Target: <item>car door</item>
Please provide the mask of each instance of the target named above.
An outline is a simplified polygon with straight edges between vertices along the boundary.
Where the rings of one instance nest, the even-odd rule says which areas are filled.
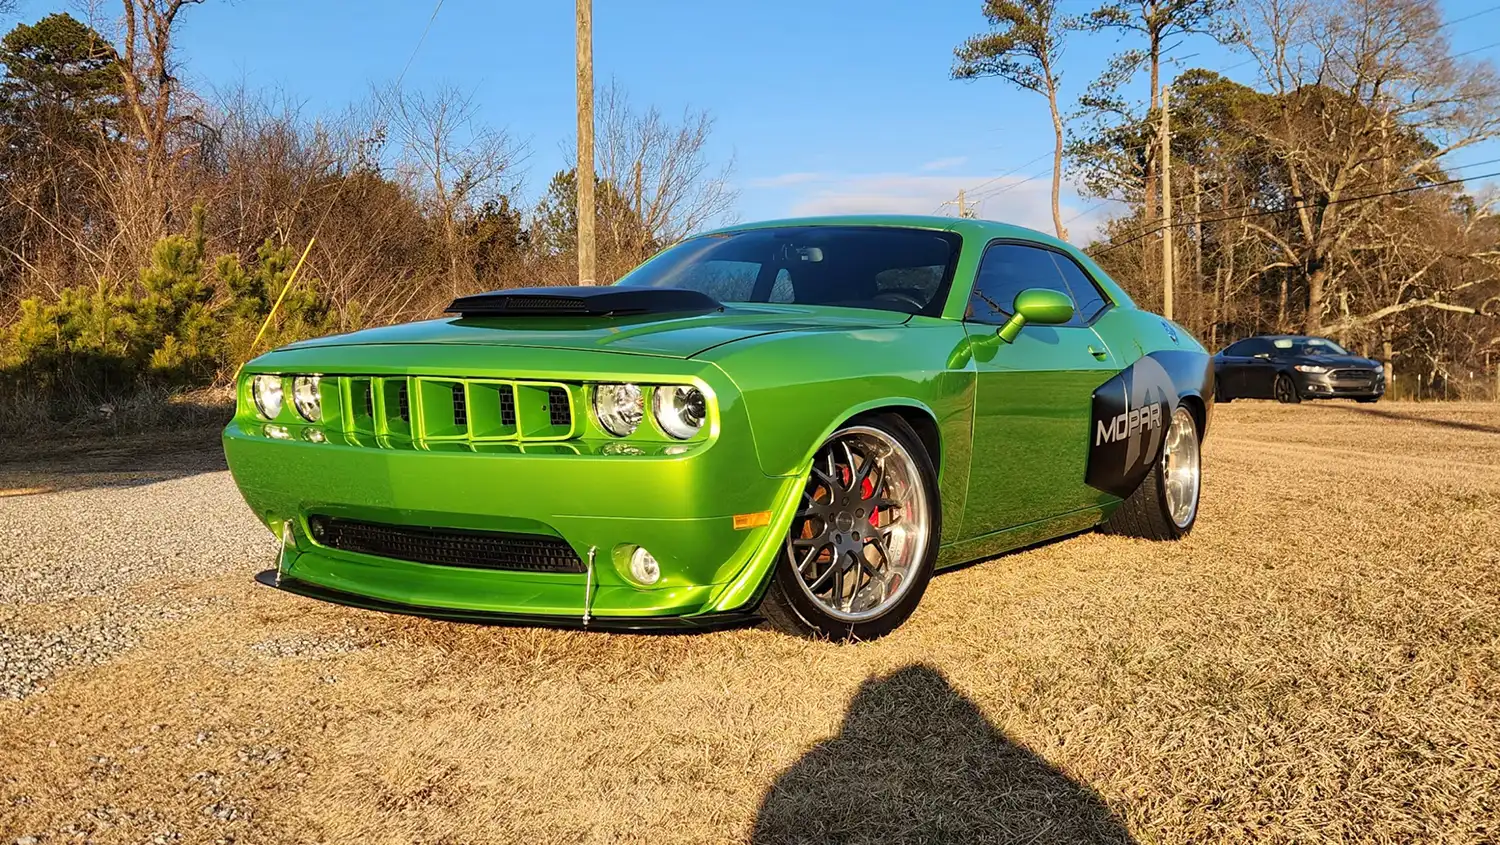
[[[1244,374],[1247,363],[1248,341],[1240,341],[1227,347],[1215,356],[1215,377],[1221,388],[1230,398],[1244,397]]]
[[[1247,398],[1271,398],[1273,394],[1273,383],[1278,370],[1273,357],[1276,350],[1271,341],[1263,338],[1253,338],[1244,342],[1247,348],[1240,367],[1240,386],[1235,395]]]
[[[1028,243],[1001,241],[988,245],[976,276],[965,321],[977,372],[970,476],[963,521],[962,537],[972,538],[1098,504],[1102,494],[1085,484],[1093,390],[1124,366],[1089,325],[1107,306],[1107,301],[1068,255]],[[1011,344],[999,340],[994,333],[1009,319],[1015,294],[1029,288],[1049,288],[1086,302],[1064,326],[1027,325]],[[1076,298],[1060,266],[1090,287]]]

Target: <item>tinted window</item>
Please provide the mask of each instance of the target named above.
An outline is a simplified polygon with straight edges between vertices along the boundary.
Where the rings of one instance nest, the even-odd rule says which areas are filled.
[[[953,233],[890,227],[798,226],[748,230],[698,237],[673,246],[626,275],[617,284],[624,286],[677,287],[699,290],[723,302],[783,302],[891,310],[909,313],[940,314],[956,261],[960,239]]]
[[[1074,300],[1079,322],[1087,324],[1106,307],[1106,301],[1096,286],[1081,267],[1070,257],[1053,252],[1052,256],[1067,284]]]
[[[678,287],[686,287],[706,293],[721,302],[730,301],[747,301],[752,296],[761,265],[753,262],[729,260],[708,260],[684,269]]]
[[[1072,296],[1050,251],[1024,245],[1003,243],[991,246],[986,250],[977,273],[966,319],[988,323],[1004,323],[1011,315],[1015,296],[1022,291],[1031,288],[1051,289]],[[1076,312],[1074,318],[1065,325],[1075,326],[1084,324]]]
[[[1230,345],[1223,350],[1221,354],[1227,356],[1242,357],[1251,355],[1251,341],[1244,340]]]
[[[1305,356],[1318,355],[1346,355],[1351,354],[1338,344],[1325,338],[1305,337],[1275,339],[1273,345],[1278,355],[1286,356],[1291,355]]]

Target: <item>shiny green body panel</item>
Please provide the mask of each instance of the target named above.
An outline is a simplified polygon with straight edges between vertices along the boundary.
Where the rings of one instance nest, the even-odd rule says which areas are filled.
[[[293,344],[254,359],[241,375],[239,410],[223,436],[230,469],[251,508],[286,544],[278,566],[283,579],[398,606],[534,617],[661,620],[754,610],[780,553],[815,451],[837,427],[864,413],[896,413],[908,420],[934,455],[942,510],[939,566],[953,565],[1088,528],[1104,518],[1120,500],[1083,484],[1089,446],[1090,392],[1148,351],[1200,347],[1182,332],[1173,340],[1160,317],[1136,310],[1127,296],[1079,251],[1039,233],[986,221],[915,217],[852,217],[793,221],[798,225],[900,226],[951,230],[964,239],[941,317],[807,305],[733,304],[720,313],[665,318],[535,317],[440,319]],[[985,245],[997,238],[1033,242],[1064,250],[1085,265],[1113,304],[1088,327],[1028,325],[1008,344],[997,339],[995,326],[963,322],[971,285]],[[510,532],[561,538],[583,558],[593,554],[592,573],[533,573],[428,565],[325,548],[313,539],[307,518],[314,514],[395,525]],[[505,430],[482,438],[474,424],[449,431],[423,423],[439,389],[462,383],[470,402],[491,383],[519,386],[518,402],[545,395],[546,384],[567,392],[573,421],[543,439]],[[648,419],[635,434],[621,439],[605,432],[588,410],[593,383],[694,384],[709,398],[709,420],[697,437],[675,442]],[[309,425],[288,408],[270,422],[258,416],[247,381],[258,373],[323,375],[326,420]],[[410,386],[411,425],[359,430],[360,402],[350,391],[369,382],[371,415],[395,421],[389,384]],[[644,588],[628,578],[628,555],[635,545],[648,548],[661,564],[662,580]]]

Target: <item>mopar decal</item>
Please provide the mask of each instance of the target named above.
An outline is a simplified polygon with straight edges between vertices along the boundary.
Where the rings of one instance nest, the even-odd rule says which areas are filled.
[[[1165,426],[1175,408],[1178,393],[1171,377],[1160,361],[1149,355],[1140,359],[1095,390],[1092,403],[1091,438],[1086,480],[1090,486],[1123,498],[1135,490],[1159,455]]]
[[[1158,430],[1162,423],[1164,403],[1157,402],[1142,408],[1133,408],[1116,416],[1108,426],[1104,421],[1096,421],[1095,446],[1122,440],[1139,435],[1143,429]]]

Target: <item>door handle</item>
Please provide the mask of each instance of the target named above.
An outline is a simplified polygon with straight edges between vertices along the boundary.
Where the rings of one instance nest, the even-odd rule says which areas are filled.
[[[1090,353],[1096,360],[1103,361],[1108,358],[1108,353],[1107,349],[1102,349],[1091,345],[1087,348]]]

